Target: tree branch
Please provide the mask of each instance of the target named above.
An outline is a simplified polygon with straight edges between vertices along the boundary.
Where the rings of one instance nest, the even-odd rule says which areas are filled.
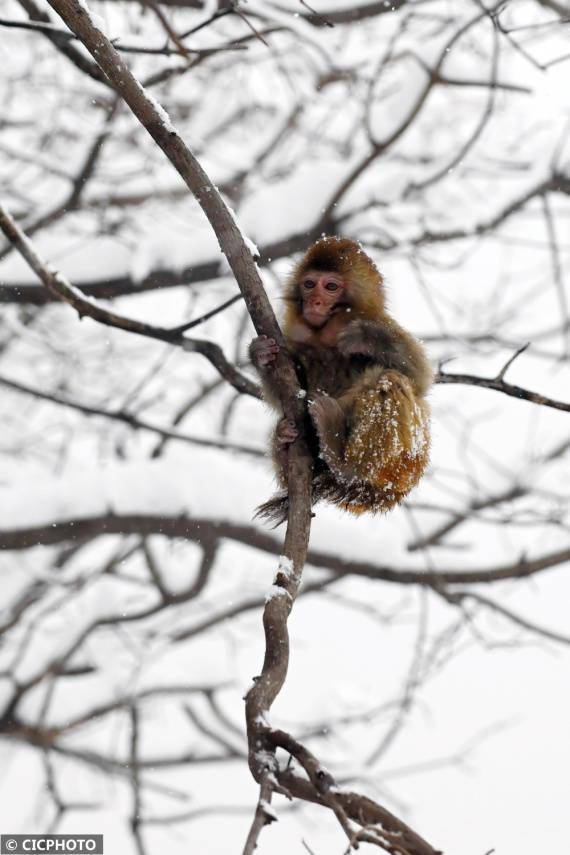
[[[50,292],[76,309],[80,317],[87,316],[104,325],[165,342],[180,347],[186,351],[199,353],[207,358],[225,380],[240,392],[259,398],[261,394],[259,387],[227,361],[220,347],[213,342],[197,339],[186,338],[177,329],[171,330],[135,320],[115,312],[106,309],[91,298],[87,297],[61,274],[45,262],[5,208],[0,204],[0,228]]]
[[[59,52],[63,55],[79,70],[97,82],[109,86],[108,82],[96,63],[91,61],[79,48],[70,43],[69,37],[63,37],[58,33],[43,31],[43,35],[50,41]],[[31,21],[47,24],[51,29],[53,25],[48,14],[41,9],[34,0],[17,0],[28,15]]]
[[[252,447],[225,441],[190,436],[171,429],[161,427],[138,417],[125,410],[112,411],[97,407],[87,405],[55,393],[47,393],[28,385],[0,375],[0,384],[11,389],[82,413],[89,416],[96,416],[120,422],[136,430],[142,430],[154,433],[164,440],[171,439],[177,440],[201,447],[215,448],[247,454],[259,458],[263,458],[265,453],[262,449],[256,449]]]
[[[522,617],[511,610],[483,595],[475,592],[467,591],[457,591],[452,593],[446,592],[444,597],[448,602],[460,605],[466,600],[471,600],[484,606],[490,610],[495,612],[509,621],[534,634],[539,635],[549,640],[566,645],[570,645],[570,635],[562,634],[541,626]]]
[[[174,129],[164,111],[145,92],[106,37],[94,24],[84,4],[78,0],[49,0],[50,4],[86,47],[112,84],[175,167],[199,203],[213,228],[235,276],[257,332],[270,336],[284,346],[284,341],[251,256],[230,212],[204,170]],[[275,764],[275,746],[267,740],[259,722],[281,689],[287,673],[289,656],[287,620],[299,587],[309,541],[312,467],[304,431],[304,405],[292,361],[283,346],[276,365],[276,389],[285,414],[299,427],[300,437],[291,447],[288,469],[289,510],[284,550],[290,572],[278,570],[272,594],[268,599],[264,613],[266,652],[262,673],[246,699],[250,768],[258,781],[268,771],[267,764],[259,761],[260,740],[272,755],[269,772]]]
[[[570,413],[570,403],[559,401],[522,387],[505,382],[500,375],[493,378],[487,378],[466,374],[445,373],[440,371],[435,376],[434,381],[439,384],[461,384],[475,386],[494,390],[513,397],[540,405]]]
[[[165,537],[201,541],[210,534],[214,537],[236,541],[272,555],[279,555],[281,551],[280,541],[275,535],[267,533],[251,525],[220,520],[180,515],[173,516],[134,512],[119,514],[114,513],[60,520],[47,520],[42,524],[33,526],[7,527],[0,530],[0,550],[19,550],[41,545],[48,546],[76,539],[91,538],[108,534],[137,534],[142,535],[161,534]],[[467,570],[453,566],[430,572],[415,569],[378,564],[364,560],[351,560],[323,550],[309,549],[306,562],[315,567],[327,569],[339,576],[356,575],[401,585],[420,585],[433,588],[442,585],[493,583],[509,579],[528,577],[570,561],[570,549],[555,550],[534,558],[523,556],[513,562],[474,568]]]
[[[259,836],[264,827],[277,819],[276,815],[270,806],[273,790],[273,786],[267,775],[261,779],[259,798],[254,817],[243,851],[243,855],[252,855],[256,848]]]

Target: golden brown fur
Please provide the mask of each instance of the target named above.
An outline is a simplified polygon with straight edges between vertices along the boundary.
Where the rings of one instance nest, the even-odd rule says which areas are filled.
[[[283,329],[289,349],[295,360],[301,381],[308,392],[308,408],[314,433],[314,466],[313,499],[331,501],[351,513],[384,512],[398,504],[419,481],[428,463],[429,451],[429,406],[425,398],[432,379],[432,372],[422,345],[387,314],[382,275],[357,243],[347,239],[330,237],[317,241],[295,267],[285,287],[286,308]],[[309,270],[340,274],[345,285],[342,297],[323,326],[316,330],[304,321],[300,281]],[[285,492],[261,506],[260,514],[280,522],[285,516],[287,505]],[[280,483],[285,487],[282,446],[274,438],[274,460]],[[270,371],[261,371],[268,400],[274,403]]]

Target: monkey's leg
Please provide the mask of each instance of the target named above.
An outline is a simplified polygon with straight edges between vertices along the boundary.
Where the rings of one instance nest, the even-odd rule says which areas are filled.
[[[337,399],[324,395],[316,395],[308,402],[308,409],[319,439],[320,454],[331,470],[342,477],[346,475],[343,459],[347,435],[346,416],[345,412]]]
[[[356,478],[386,492],[387,497],[393,494],[395,503],[400,500],[417,484],[427,465],[429,456],[429,408],[426,402],[415,395],[409,379],[398,372],[389,369],[377,380],[376,385],[362,388],[355,401],[351,416],[350,432],[346,445],[344,459]]]

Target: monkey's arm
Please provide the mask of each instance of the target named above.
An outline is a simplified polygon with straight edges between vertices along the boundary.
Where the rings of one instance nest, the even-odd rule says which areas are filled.
[[[249,347],[249,355],[252,363],[258,372],[263,386],[264,396],[264,400],[276,409],[280,408],[275,388],[274,373],[274,364],[276,357],[279,352],[279,346],[274,339],[262,335],[253,339]]]
[[[281,409],[276,394],[274,379],[274,364],[279,351],[279,346],[274,339],[264,336],[260,336],[252,340],[249,349],[249,355],[262,380],[264,391],[264,399],[276,409]],[[289,446],[298,436],[297,428],[293,422],[283,417],[277,422],[272,436],[271,451],[275,470],[282,484],[286,485],[286,474],[288,463],[288,454]]]
[[[365,320],[352,321],[339,336],[338,347],[341,353],[346,356],[360,356],[387,369],[398,371],[412,380],[418,394],[424,396],[432,381],[432,371],[423,347],[417,340],[394,321],[388,319],[386,323],[381,324]]]

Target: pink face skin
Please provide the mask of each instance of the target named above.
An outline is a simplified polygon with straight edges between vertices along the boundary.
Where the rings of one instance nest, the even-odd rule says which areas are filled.
[[[321,328],[331,316],[336,306],[342,301],[345,289],[344,281],[339,274],[326,272],[309,270],[303,276],[299,285],[303,306],[302,311],[303,317],[309,326],[316,329]]]

